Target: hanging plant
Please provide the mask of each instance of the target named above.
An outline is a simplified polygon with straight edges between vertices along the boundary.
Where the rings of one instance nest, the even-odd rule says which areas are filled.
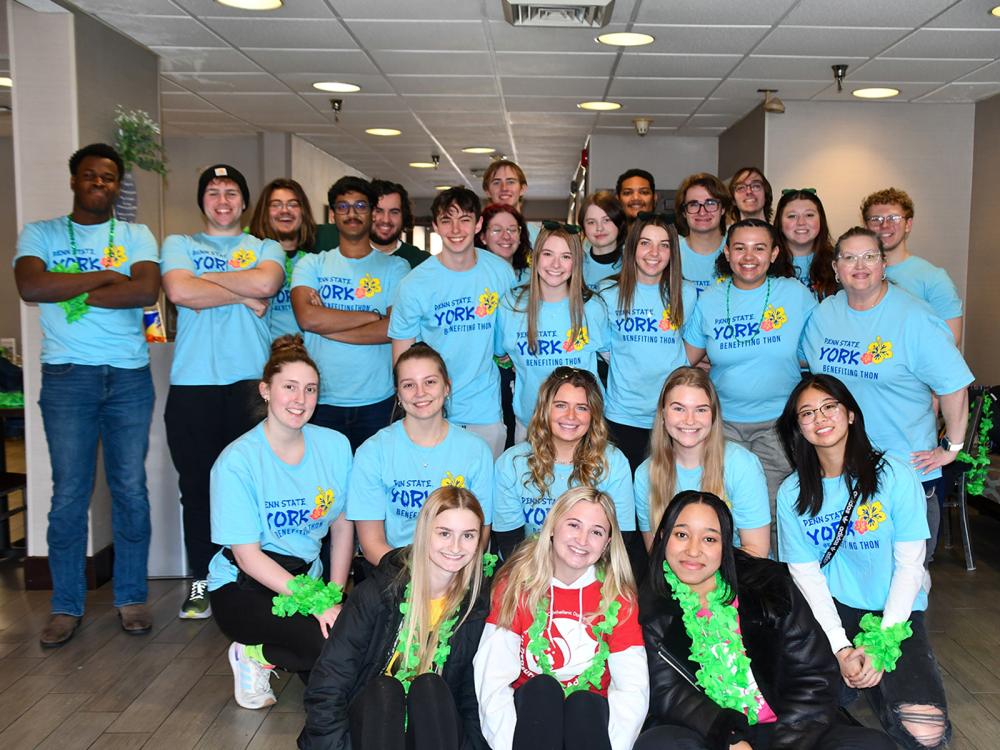
[[[166,158],[160,139],[160,127],[144,110],[129,110],[120,105],[116,105],[115,110],[116,141],[114,146],[124,161],[126,170],[130,170],[134,167],[159,174],[164,177],[167,173]]]

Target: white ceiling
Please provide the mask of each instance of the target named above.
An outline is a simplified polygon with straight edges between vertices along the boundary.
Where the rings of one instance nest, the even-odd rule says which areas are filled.
[[[286,0],[282,9],[267,14],[235,10],[209,0],[76,0],[76,5],[157,52],[162,57],[164,126],[167,134],[240,134],[265,130],[293,132],[367,174],[401,181],[415,195],[431,195],[435,184],[463,182],[478,188],[472,169],[486,166],[490,157],[463,155],[461,147],[491,145],[523,165],[534,197],[562,197],[588,133],[631,133],[633,116],[653,116],[653,133],[716,136],[759,103],[758,88],[776,88],[788,107],[800,100],[853,100],[848,91],[859,84],[895,86],[902,91],[896,102],[972,102],[1000,93],[1000,19],[988,15],[996,0],[619,0],[606,31],[643,31],[657,38],[652,45],[624,50],[596,44],[593,30],[513,28],[504,21],[500,0]],[[315,80],[351,81],[363,87],[360,93],[336,95],[317,92],[310,87]],[[607,97],[624,104],[618,113],[594,114],[576,109],[577,101]],[[429,173],[408,168],[407,161],[427,160],[432,152],[442,155],[439,170]],[[836,93],[830,65],[849,64],[845,93]],[[378,138],[364,134],[367,127],[394,127],[403,131],[401,138]],[[328,102],[333,95],[345,101],[337,123]]]

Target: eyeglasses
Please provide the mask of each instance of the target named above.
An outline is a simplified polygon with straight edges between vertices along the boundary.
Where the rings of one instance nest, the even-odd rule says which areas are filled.
[[[889,215],[874,215],[866,217],[865,221],[868,226],[876,228],[880,228],[887,222],[891,224],[899,224],[903,219],[902,215],[894,214]]]
[[[369,201],[359,200],[352,203],[344,201],[335,203],[334,206],[334,211],[338,214],[345,215],[349,213],[352,208],[358,213],[361,214],[368,213],[371,207]]]
[[[685,213],[689,215],[697,215],[703,208],[706,213],[713,214],[719,211],[721,204],[720,200],[712,199],[708,199],[704,201],[689,201],[683,204],[682,208]]]
[[[517,237],[520,232],[520,226],[504,227],[493,226],[489,228],[489,234],[493,237],[498,237],[504,234],[513,237]]]
[[[846,266],[855,265],[859,262],[866,266],[870,266],[875,265],[882,260],[881,254],[874,252],[867,252],[860,255],[847,254],[838,256],[836,261],[843,262]]]
[[[826,418],[832,420],[840,416],[839,406],[841,405],[839,401],[832,400],[824,403],[815,409],[803,409],[798,412],[797,417],[800,424],[805,425],[811,424],[815,421],[817,414],[821,414]]]
[[[270,210],[275,211],[286,209],[292,211],[297,210],[301,208],[301,203],[297,200],[292,200],[285,202],[275,200],[269,202],[268,206]]]
[[[573,235],[581,233],[582,229],[579,225],[559,222],[550,220],[546,220],[542,222],[543,228],[550,231],[562,230],[569,234]]]
[[[734,193],[739,194],[743,194],[750,192],[760,193],[764,191],[764,184],[760,181],[754,181],[747,183],[740,183],[735,185],[733,189]]]

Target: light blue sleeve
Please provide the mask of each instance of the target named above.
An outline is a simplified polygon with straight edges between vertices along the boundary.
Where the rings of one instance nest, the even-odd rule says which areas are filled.
[[[799,487],[797,478],[797,474],[793,474],[780,485],[776,499],[779,545],[779,557],[782,562],[795,563],[818,562],[813,549],[809,544],[800,520],[795,508],[798,498]]]
[[[185,270],[197,273],[195,265],[189,251],[188,245],[190,240],[187,236],[179,235],[171,235],[164,240],[161,250],[161,273],[165,274],[174,270]]]
[[[423,315],[421,295],[425,294],[433,296],[433,288],[421,289],[414,273],[406,275],[401,284],[391,313],[388,334],[389,339],[415,339],[419,337],[421,320]]]
[[[321,263],[321,258],[320,254],[309,254],[299,259],[293,269],[292,278],[290,282],[290,287],[294,289],[295,287],[302,286],[318,289],[319,285],[318,276],[319,267]]]
[[[947,272],[942,268],[935,268],[928,281],[927,288],[927,302],[937,314],[946,320],[962,316],[963,312],[963,305],[956,288]]]
[[[511,307],[514,303],[513,297],[514,293],[509,290],[501,296],[496,316],[496,320],[493,328],[494,332],[494,352],[495,356],[501,357],[507,354],[505,345],[503,339],[508,326],[512,324]]]
[[[682,281],[681,292],[681,296],[683,303],[684,320],[682,324],[680,333],[683,340],[687,341],[688,331],[697,306],[698,295],[697,288],[692,284],[686,280]]]
[[[684,340],[691,345],[700,349],[706,349],[707,339],[703,330],[702,301],[702,297],[699,295],[693,309],[690,313],[683,330]]]
[[[894,542],[921,541],[930,537],[926,511],[926,497],[918,475],[912,467],[898,461],[888,459],[882,481],[891,483],[890,495],[892,500],[891,513],[894,526]]]
[[[392,264],[390,273],[385,274],[391,283],[391,288],[387,303],[387,308],[391,308],[395,306],[401,284],[403,280],[411,270],[408,263],[404,260],[400,258],[391,257],[392,261],[399,261]]]
[[[238,449],[238,441],[225,450],[213,466],[210,473],[211,538],[213,543],[223,545],[259,543],[265,530],[260,517],[257,482],[259,474]]]
[[[157,243],[152,233],[146,225],[140,224],[131,225],[129,254],[130,254],[132,266],[140,262],[160,262]]]
[[[609,352],[611,340],[608,307],[601,295],[594,294],[588,302],[586,313],[590,339],[595,344],[596,352]]]
[[[753,453],[735,444],[730,444],[726,453],[725,480],[733,514],[735,529],[756,529],[771,524],[771,517],[766,479],[760,460]]]
[[[477,439],[479,454],[476,458],[474,472],[469,478],[469,488],[479,501],[484,514],[485,524],[490,526],[493,522],[494,508],[494,465],[491,451],[484,440]],[[475,436],[470,433],[471,438]]]
[[[285,261],[286,257],[285,253],[281,246],[275,240],[267,239],[261,240],[260,255],[260,262],[258,266],[265,261],[271,261],[278,265],[281,269],[284,278]]]
[[[386,490],[381,480],[382,466],[381,434],[377,434],[362,444],[356,452],[349,476],[346,515],[349,520],[385,520],[387,504]]]
[[[636,470],[633,484],[635,509],[638,522],[638,530],[642,532],[651,532],[649,513],[649,490],[650,484],[649,475],[650,461],[648,457]]]
[[[16,253],[13,261],[14,265],[18,259],[24,257],[38,257],[48,265],[49,260],[50,244],[45,241],[45,234],[41,226],[37,223],[29,223],[24,226],[17,240]]]
[[[614,446],[610,446],[608,451],[609,467],[609,477],[603,484],[606,492],[614,501],[620,529],[624,532],[636,531],[636,527],[634,493],[632,483],[632,474],[628,461],[622,452]]]
[[[908,340],[907,350],[909,370],[939,396],[953,393],[969,385],[975,379],[955,344],[953,334],[944,321],[931,312],[926,306],[922,305],[918,314],[909,315],[904,330]]]
[[[493,527],[494,531],[510,531],[524,527],[524,514],[521,503],[521,496],[523,489],[523,477],[519,475],[515,459],[520,453],[519,446],[514,446],[507,450],[497,459],[494,470],[494,494]]]
[[[809,322],[808,321],[818,304],[815,295],[804,286],[800,285],[802,292],[801,298],[802,316],[803,321]]]

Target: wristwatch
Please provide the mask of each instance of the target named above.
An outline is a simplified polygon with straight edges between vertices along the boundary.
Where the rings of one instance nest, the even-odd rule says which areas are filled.
[[[946,435],[941,438],[939,445],[944,451],[955,453],[960,452],[964,446],[964,442],[953,443]]]

